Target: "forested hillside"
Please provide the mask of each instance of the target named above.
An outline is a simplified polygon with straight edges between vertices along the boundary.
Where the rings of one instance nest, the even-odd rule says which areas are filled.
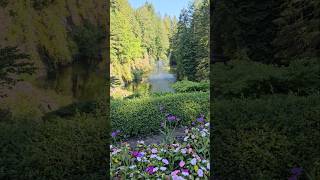
[[[48,1],[34,0],[13,1],[1,0],[0,2],[1,8],[0,12],[1,26],[1,31],[0,38],[1,46],[17,46],[24,52],[31,55],[31,59],[36,65],[38,69],[37,76],[45,75],[49,71],[55,71],[61,66],[69,64],[76,61],[87,61],[90,63],[102,61],[102,54],[107,52],[101,50],[103,38],[105,35],[106,21],[105,23],[106,13],[104,1],[96,0],[85,0],[80,2],[76,0],[52,0]]]
[[[171,64],[176,64],[177,71],[177,75],[178,79],[186,79],[190,81],[194,81],[209,80],[209,74],[210,70],[209,63],[209,34],[210,27],[209,0],[198,0],[193,3],[190,3],[189,7],[181,12],[177,26],[177,30],[172,38],[171,49],[172,47],[172,55]]]
[[[122,84],[132,82],[140,73],[144,73],[150,71],[152,67],[152,63],[156,60],[167,60],[169,52],[169,39],[171,38],[174,27],[174,19],[167,16],[161,17],[155,10],[152,4],[146,3],[137,9],[133,9],[130,5],[127,0],[111,0],[110,27],[110,36],[111,76],[119,80]]]
[[[214,9],[212,25],[213,31],[214,53],[218,55],[223,55],[233,59],[247,59],[264,63],[271,63],[288,65],[293,59],[315,58],[320,56],[320,32],[319,28],[320,20],[320,4],[318,0],[288,1],[283,0],[275,1],[254,1],[250,0],[240,1],[241,0],[234,1],[222,0],[216,2]]]

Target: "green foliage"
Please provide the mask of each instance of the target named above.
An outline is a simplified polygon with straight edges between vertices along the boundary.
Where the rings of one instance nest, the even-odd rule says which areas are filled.
[[[169,36],[171,29],[169,29],[168,16],[165,22],[160,16],[156,14],[155,10],[152,4],[147,3],[137,9],[133,9],[130,5],[127,0],[114,1],[111,1],[110,24],[110,47],[111,69],[111,75],[116,77],[123,82],[127,83],[135,80],[135,70],[146,72],[151,68],[152,61],[159,59],[166,60],[169,47]]]
[[[112,129],[117,130],[121,130],[126,137],[144,135],[155,132],[159,132],[160,125],[164,117],[162,113],[160,113],[160,105],[164,107],[168,113],[171,113],[181,119],[181,124],[189,124],[197,117],[202,113],[206,114],[209,109],[209,93],[190,93],[172,94],[168,94],[163,96],[147,98],[140,98],[128,100],[111,100],[111,111]]]
[[[0,6],[4,8],[8,5],[8,1],[10,0],[0,0]]]
[[[199,80],[209,80],[209,14],[209,0],[202,0],[200,1],[196,1],[190,5],[188,9],[183,9],[180,15],[176,33],[173,35],[171,43],[172,53],[172,57],[171,64],[177,64],[177,75],[178,79],[187,79],[192,81]]]
[[[0,47],[0,89],[5,86],[10,88],[15,85],[16,82],[20,80],[18,76],[22,74],[32,74],[35,70],[34,63],[30,62],[30,56],[27,54],[20,52],[20,50],[16,47],[3,47],[5,48]],[[0,96],[2,95],[0,91]]]
[[[172,87],[176,92],[187,92],[202,91],[204,92],[209,91],[210,88],[209,83],[208,81],[199,82],[195,82],[184,80],[183,81],[179,81],[173,84]]]
[[[102,60],[101,55],[101,44],[104,43],[105,33],[101,27],[97,27],[92,24],[88,21],[87,20],[84,24],[73,29],[72,35],[76,44],[78,48],[77,59],[86,61],[89,64],[96,64]]]
[[[32,5],[34,9],[38,10],[42,10],[42,9],[47,7],[52,3],[56,1],[54,0],[32,0]]]
[[[293,61],[288,67],[281,67],[259,63],[246,61],[234,61],[228,66],[218,64],[212,65],[213,79],[212,88],[213,86],[213,94],[217,97],[231,98],[232,97],[259,97],[260,95],[282,93],[281,94],[295,93],[299,95],[304,95],[319,92],[320,88],[319,79],[320,65],[317,59],[304,59],[302,60]]]
[[[15,119],[0,122],[0,126],[1,130],[0,135],[1,139],[0,144],[1,148],[0,155],[0,179],[82,179],[104,179],[106,174],[105,169],[106,165],[107,147],[106,143],[108,140],[106,131],[107,125],[105,120],[106,116],[101,116],[97,117],[93,114],[89,115],[79,114],[71,118],[67,119],[56,118],[46,122],[33,120]]]
[[[308,173],[318,179],[320,178],[318,171],[319,169],[320,145],[318,139],[320,138],[319,127],[320,114],[319,111],[320,99],[318,95],[313,95],[306,97],[301,97],[284,95],[278,96],[274,95],[258,99],[246,99],[218,100],[214,101],[214,107],[212,110],[214,119],[212,121],[214,129],[212,129],[215,136],[212,142],[211,152],[214,152],[214,170],[220,178],[235,179],[285,179],[289,177],[291,168],[296,167],[302,167]],[[302,180],[306,178],[306,174],[303,174]]]
[[[46,114],[43,118],[44,119],[50,119],[58,117],[65,118],[74,116],[78,113],[80,112],[83,113],[93,113],[97,107],[97,102],[95,101],[89,101],[85,102],[80,102],[74,103],[64,107],[59,108],[59,109]]]
[[[314,0],[298,1],[291,0],[289,1],[281,1],[280,10],[280,14],[273,21],[279,29],[272,43],[276,48],[274,57],[282,63],[287,64],[292,60],[301,58],[302,57],[319,57],[320,35],[320,30],[318,25],[320,21],[320,3]]]
[[[297,1],[293,0],[263,1],[241,0],[229,1],[227,0],[223,0],[215,2],[215,9],[213,13],[213,28],[212,32],[213,46],[213,52],[226,56],[232,59],[238,59],[240,54],[245,54],[248,59],[265,63],[286,64],[295,59],[305,57],[319,57],[319,51],[320,33],[318,25],[320,18],[319,14],[320,4],[317,0],[312,0]]]

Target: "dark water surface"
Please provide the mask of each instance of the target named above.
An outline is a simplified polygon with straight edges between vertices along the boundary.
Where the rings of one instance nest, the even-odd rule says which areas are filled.
[[[58,71],[54,73],[49,74],[45,82],[41,86],[45,88],[54,89],[58,94],[68,96],[72,96],[75,101],[92,100],[100,96],[104,91],[105,87],[105,71],[100,68],[96,67],[89,67],[84,64],[74,64],[69,66],[64,67],[60,67]]]

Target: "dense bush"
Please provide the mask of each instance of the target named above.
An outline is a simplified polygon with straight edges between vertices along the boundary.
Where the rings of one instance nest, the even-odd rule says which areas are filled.
[[[320,91],[320,64],[317,59],[304,59],[302,60],[293,61],[288,67],[281,67],[254,62],[240,61],[235,61],[227,66],[220,64],[212,65],[213,78],[212,83],[214,97],[222,97],[226,98],[233,97],[259,97],[263,95],[279,93],[282,94],[295,93],[299,95],[305,95]]]
[[[49,119],[53,119],[57,117],[61,117],[63,118],[75,116],[78,112],[83,113],[94,113],[98,107],[98,105],[96,101],[88,101],[84,102],[79,102],[73,103],[69,105],[59,108],[59,109],[46,114],[46,115],[42,118],[46,120]]]
[[[67,119],[57,118],[45,121],[26,119],[8,119],[0,121],[0,135],[1,139],[0,144],[0,179],[33,179],[37,180],[50,179],[105,179],[107,162],[105,157],[108,157],[106,152],[108,139],[107,134],[108,125],[105,114],[96,113],[98,114],[78,114]]]
[[[189,92],[200,91],[204,92],[209,91],[210,86],[208,81],[199,82],[195,82],[186,80],[182,80],[184,81],[179,81],[173,84],[172,87],[176,92]]]
[[[131,136],[144,135],[150,133],[159,131],[160,124],[164,118],[162,113],[160,111],[160,106],[164,107],[167,112],[179,117],[181,119],[181,123],[185,125],[189,123],[202,113],[207,115],[209,108],[209,93],[183,93],[179,94],[168,94],[160,97],[144,98],[135,99],[127,100],[111,100],[111,113],[112,129],[116,130],[121,130],[123,135]]]
[[[290,169],[296,167],[301,167],[304,169],[303,180],[308,176],[313,177],[313,179],[320,179],[320,113],[320,97],[315,95],[307,97],[300,97],[288,95],[275,95],[257,99],[249,99],[215,100],[214,105],[213,112],[214,138],[212,142],[211,150],[214,163],[214,172],[223,179],[287,179],[290,175]]]

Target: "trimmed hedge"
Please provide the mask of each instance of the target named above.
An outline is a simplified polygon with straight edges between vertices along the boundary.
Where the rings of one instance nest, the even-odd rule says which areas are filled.
[[[210,85],[208,81],[199,82],[195,82],[186,80],[181,80],[183,81],[174,82],[176,83],[172,84],[172,88],[177,92],[182,92],[180,93],[187,92],[195,92],[197,91],[206,92],[210,90]]]
[[[214,128],[212,132],[214,139],[212,140],[211,153],[214,166],[214,172],[222,179],[287,179],[290,175],[290,169],[296,166],[302,167],[307,173],[315,179],[320,179],[320,102],[320,95],[314,95],[307,97],[302,97],[283,95],[274,95],[272,96],[263,97],[260,99],[247,99],[217,100],[214,103],[212,123]],[[306,174],[303,174],[302,180],[306,178]]]
[[[0,179],[29,179],[40,180],[49,179],[53,180],[68,179],[105,179],[107,174],[106,169],[107,165],[108,149],[107,145],[109,133],[108,124],[106,120],[106,116],[97,114],[78,114],[71,118],[67,119],[58,118],[45,121],[46,122],[29,119],[24,120],[18,119],[4,120],[0,121],[0,135],[1,139],[0,144]]]
[[[123,135],[128,137],[133,136],[145,135],[159,131],[160,125],[165,116],[160,111],[160,105],[164,107],[166,112],[178,116],[181,120],[181,124],[185,125],[189,123],[203,113],[203,114],[208,115],[209,109],[209,93],[198,92],[200,93],[188,93],[168,94],[163,96],[157,97],[143,98],[127,100],[111,100],[111,124],[113,130],[121,130]]]

